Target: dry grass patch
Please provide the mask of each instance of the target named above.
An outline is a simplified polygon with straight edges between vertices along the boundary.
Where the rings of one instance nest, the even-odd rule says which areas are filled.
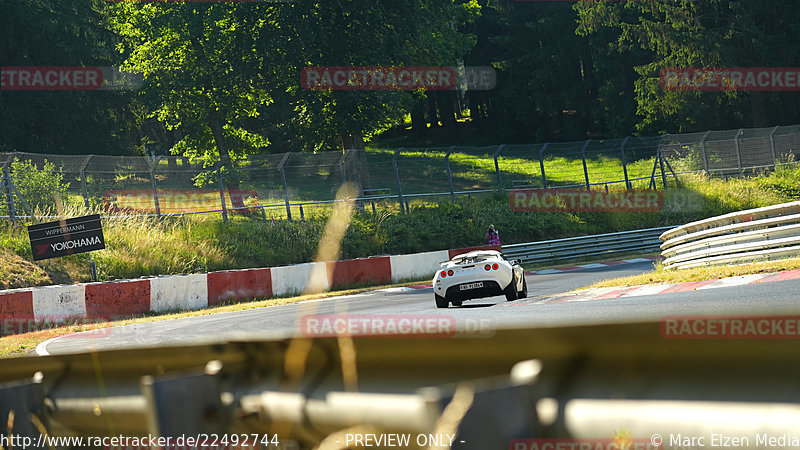
[[[706,267],[681,270],[667,270],[659,263],[655,263],[655,271],[635,276],[604,280],[587,287],[592,288],[644,285],[649,284],[666,284],[712,280],[736,276],[780,272],[789,270],[800,269],[800,258],[794,258],[782,260],[752,263],[733,266]]]
[[[26,260],[20,256],[0,247],[0,289],[11,289],[52,284],[52,280],[42,268]]]

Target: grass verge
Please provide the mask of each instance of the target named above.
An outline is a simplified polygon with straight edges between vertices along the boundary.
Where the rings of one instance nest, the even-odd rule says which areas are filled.
[[[655,263],[656,268],[653,272],[632,276],[601,281],[585,288],[621,287],[651,284],[668,284],[712,280],[736,276],[780,272],[789,270],[800,269],[800,257],[782,260],[751,263],[733,266],[706,267],[680,270],[667,270],[659,263]]]

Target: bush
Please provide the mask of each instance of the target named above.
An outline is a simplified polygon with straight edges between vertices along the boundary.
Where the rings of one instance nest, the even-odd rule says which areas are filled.
[[[33,210],[52,211],[65,200],[69,184],[63,181],[64,175],[56,170],[56,166],[52,163],[44,161],[44,166],[40,169],[30,160],[20,161],[16,158],[9,164],[9,179],[22,197]],[[24,209],[21,199],[14,194],[14,207],[18,214]],[[0,202],[0,211],[4,215],[9,215],[7,198],[3,198]]]

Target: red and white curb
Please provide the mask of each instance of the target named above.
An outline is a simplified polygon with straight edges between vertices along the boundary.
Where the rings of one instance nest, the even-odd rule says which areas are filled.
[[[546,269],[535,271],[526,272],[527,275],[541,275],[556,274],[578,270],[600,268],[605,268],[609,266],[613,266],[626,264],[648,262],[652,262],[661,259],[661,258],[657,256],[646,257],[622,260],[587,264],[553,269]]]
[[[428,277],[439,268],[439,263],[461,253],[477,249],[501,250],[499,246],[480,246],[463,249],[445,250],[403,255],[382,256],[351,260],[307,263],[288,266],[223,271],[198,274],[172,275],[140,279],[41,287],[0,291],[0,335],[14,334],[37,329],[36,324],[48,321],[59,322],[76,319],[112,319],[125,318],[153,312],[183,311],[202,309],[223,302],[299,294],[308,291],[326,291],[361,283],[387,284]]]
[[[662,294],[748,285],[777,281],[800,279],[800,269],[775,273],[744,275],[712,280],[666,284],[642,285],[635,286],[598,288],[578,290],[564,295],[548,299],[544,303],[580,302]]]

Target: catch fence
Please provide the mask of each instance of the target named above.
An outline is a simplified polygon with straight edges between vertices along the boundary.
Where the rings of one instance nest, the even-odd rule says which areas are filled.
[[[747,175],[793,162],[800,148],[800,125],[644,137],[537,144],[515,144],[474,147],[457,146],[445,147],[352,150],[309,153],[258,154],[235,160],[230,166],[209,165],[180,156],[145,157],[22,153],[1,153],[0,162],[3,183],[0,215],[19,218],[27,208],[45,210],[65,204],[80,204],[110,214],[182,215],[216,213],[228,220],[229,214],[242,213],[268,220],[301,219],[331,205],[340,186],[349,182],[358,186],[360,207],[376,210],[405,211],[414,203],[439,201],[518,188],[644,189],[670,186],[679,174],[700,171],[723,177]]]

